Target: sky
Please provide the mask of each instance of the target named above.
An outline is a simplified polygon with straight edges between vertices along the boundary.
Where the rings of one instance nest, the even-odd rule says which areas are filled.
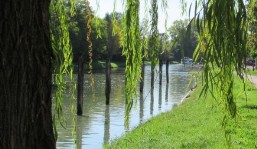
[[[89,0],[91,6],[94,12],[95,11],[97,13],[95,14],[101,18],[104,18],[106,13],[110,13],[113,12],[114,8],[114,1],[116,1],[116,3],[115,10],[118,12],[124,12],[123,5],[123,1],[125,0]],[[168,4],[167,13],[168,13],[167,26],[169,28],[175,20],[183,19],[187,19],[188,17],[188,12],[183,15],[182,14],[182,6],[180,2],[182,0],[167,0]],[[165,31],[165,13],[162,9],[161,4],[161,0],[158,0],[158,5],[159,11],[158,16],[159,14],[158,27],[160,33],[166,32]],[[140,21],[141,19],[141,22],[145,15],[145,8],[149,7],[149,5],[145,4],[145,0],[140,0],[141,5],[140,10]],[[190,3],[194,1],[195,0],[186,0],[188,8],[189,8]],[[97,2],[99,2],[99,7],[97,7]],[[150,0],[146,0],[148,1],[150,2]]]

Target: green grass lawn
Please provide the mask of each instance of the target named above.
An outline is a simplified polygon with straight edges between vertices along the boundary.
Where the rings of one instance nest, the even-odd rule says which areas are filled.
[[[247,69],[246,71],[248,74],[257,76],[257,70],[255,68],[254,72],[252,69]]]
[[[222,126],[222,120],[224,115],[219,105],[219,103],[209,96],[199,98],[199,94],[201,90],[201,86],[198,82],[198,87],[191,93],[190,97],[185,100],[181,105],[177,106],[170,112],[164,113],[152,119],[141,125],[131,132],[130,132],[117,140],[113,140],[111,144],[105,146],[105,148],[116,149],[114,148],[125,149],[159,149],[184,148],[188,149],[211,148],[226,148],[225,143],[225,132]],[[257,89],[255,88],[248,82],[246,86],[247,94],[247,101],[243,91],[243,85],[239,83],[239,79],[235,79],[235,87],[237,95],[238,95],[236,99],[238,112],[238,116],[228,127],[228,131],[231,137],[231,148],[240,148],[251,149],[257,148]]]

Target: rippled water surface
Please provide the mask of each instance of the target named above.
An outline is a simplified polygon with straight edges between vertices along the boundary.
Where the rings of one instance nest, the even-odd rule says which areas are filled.
[[[140,123],[144,122],[153,116],[172,109],[173,105],[179,102],[185,95],[191,78],[188,72],[190,71],[191,67],[185,67],[182,65],[169,65],[169,82],[167,85],[166,80],[165,65],[163,66],[162,83],[159,83],[159,73],[158,68],[155,75],[155,85],[152,95],[150,89],[150,66],[145,66],[145,77],[144,92],[142,96],[138,96],[137,102],[134,105],[130,114],[129,124],[126,126],[124,121],[125,113],[125,77],[124,70],[112,70],[111,79],[112,84],[110,104],[109,106],[105,106],[105,76],[104,72],[94,72],[94,79],[95,83],[92,91],[90,87],[89,75],[85,75],[85,79],[83,116],[76,117],[77,132],[76,133],[77,144],[79,149],[101,149],[104,143],[107,143],[121,136],[128,131],[139,125]],[[58,125],[58,135],[57,149],[73,149],[74,147],[73,138],[71,133],[72,121],[72,117],[69,111],[69,100],[67,95],[64,101],[64,113],[67,120],[66,129],[65,129]]]

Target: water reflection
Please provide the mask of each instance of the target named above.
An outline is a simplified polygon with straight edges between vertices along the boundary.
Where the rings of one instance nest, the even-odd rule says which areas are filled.
[[[170,84],[166,83],[166,87],[165,96],[165,105],[167,105],[169,99],[168,94],[169,85]]]
[[[76,125],[76,129],[77,129],[76,133],[77,147],[78,149],[82,149],[82,144],[83,132],[83,128],[82,121],[83,123],[81,116],[78,116],[77,118]]]
[[[151,95],[150,108],[150,115],[153,116],[154,108],[154,91],[155,90],[151,89]]]
[[[159,84],[159,97],[158,108],[160,112],[162,105],[162,84]]]
[[[145,66],[144,89],[143,93],[139,95],[136,103],[135,103],[129,116],[129,122],[125,127],[125,79],[124,70],[112,70],[112,79],[110,101],[110,106],[105,106],[105,76],[104,72],[95,72],[94,77],[95,83],[93,87],[93,93],[91,92],[90,85],[90,79],[89,75],[85,75],[84,103],[83,111],[84,115],[82,116],[76,117],[77,127],[76,137],[77,141],[77,145],[79,149],[87,148],[94,149],[101,149],[104,143],[108,143],[112,140],[118,137],[142,123],[144,122],[153,116],[172,109],[174,103],[179,102],[185,94],[187,86],[190,80],[190,77],[188,73],[189,69],[182,66],[184,65],[170,65],[169,72],[169,76],[170,80],[168,84],[166,83],[166,79],[162,79],[161,84],[158,75],[155,75],[155,87],[151,91],[151,83],[150,66]],[[71,132],[72,124],[72,119],[70,114],[69,116],[69,102],[68,97],[65,100],[64,112],[67,118],[67,129],[64,129],[59,126],[58,127],[59,136],[57,144],[57,148],[60,149],[74,148],[73,140]],[[162,78],[166,78],[166,73],[162,73]],[[166,67],[162,67],[164,72]],[[163,89],[165,84],[165,90]],[[162,96],[165,95],[165,98]]]
[[[105,112],[105,116],[104,131],[104,144],[108,144],[110,140],[110,116],[109,105],[106,105]]]
[[[140,104],[139,117],[140,121],[138,122],[141,123],[143,122],[144,112],[144,97],[142,92],[140,95]]]

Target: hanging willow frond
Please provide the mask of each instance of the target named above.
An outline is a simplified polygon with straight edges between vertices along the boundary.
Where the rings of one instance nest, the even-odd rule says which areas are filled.
[[[241,75],[243,71],[243,60],[246,56],[247,52],[246,46],[247,40],[247,33],[248,27],[246,17],[246,10],[245,5],[243,0],[210,0],[208,1],[202,1],[202,12],[204,13],[199,12],[196,17],[197,26],[199,34],[199,43],[195,52],[196,58],[201,51],[203,54],[204,65],[203,76],[204,83],[205,81],[203,92],[205,95],[209,90],[213,96],[218,100],[223,103],[224,113],[225,113],[223,123],[225,128],[229,117],[234,118],[236,117],[237,110],[236,105],[235,96],[233,92],[234,76],[234,71],[239,75]]]
[[[164,22],[165,31],[161,41],[162,43],[161,42],[162,48],[163,51],[161,52],[167,52],[168,49],[167,48],[168,44],[167,46],[168,37],[169,39],[167,30],[168,28],[167,26],[168,14],[167,10],[168,6],[167,0],[162,0],[162,9],[165,14],[165,24]]]
[[[127,0],[125,13],[123,34],[123,42],[122,40],[123,48],[123,52],[122,52],[126,57],[126,70],[125,68],[126,76],[125,88],[126,92],[126,104],[127,110],[126,108],[127,113],[129,112],[133,102],[133,98],[135,98],[137,91],[137,86],[138,82],[140,79],[141,72],[142,56],[142,51],[141,53],[142,47],[140,30],[139,21],[139,11],[140,1],[138,0]]]
[[[53,122],[56,140],[58,135],[56,128],[57,120],[64,128],[65,119],[63,115],[63,92],[64,94],[66,84],[65,75],[68,75],[71,81],[74,82],[73,78],[72,55],[72,49],[70,43],[69,29],[68,22],[66,5],[67,1],[63,0],[51,0],[50,11],[51,16],[50,21],[51,42],[54,55],[54,61],[53,59],[54,67],[54,76],[53,81],[57,88],[55,95],[55,102],[53,118]],[[73,117],[73,126],[74,126],[72,134],[76,142],[75,135],[76,126],[75,123],[75,107],[74,109],[75,101],[74,93],[76,87],[74,86],[70,88],[71,102],[71,109]],[[70,14],[73,15],[75,14],[75,4],[76,0],[71,0],[70,2],[71,6],[69,10]]]
[[[93,67],[93,46],[91,38],[92,29],[91,28],[92,14],[89,1],[87,0],[86,1],[86,14],[87,20],[86,18],[87,22],[86,24],[87,26],[87,30],[86,39],[88,43],[88,47],[89,61],[89,68],[90,80],[90,84],[93,95],[94,95],[94,89],[93,91],[94,82],[93,71],[92,73]]]
[[[151,33],[150,42],[150,55],[151,63],[151,67],[155,67],[157,65],[158,61],[159,48],[160,44],[159,41],[161,40],[159,40],[158,23],[158,5],[157,0],[151,0],[151,12],[150,10],[151,18],[151,28],[150,33],[151,31],[150,35]]]

